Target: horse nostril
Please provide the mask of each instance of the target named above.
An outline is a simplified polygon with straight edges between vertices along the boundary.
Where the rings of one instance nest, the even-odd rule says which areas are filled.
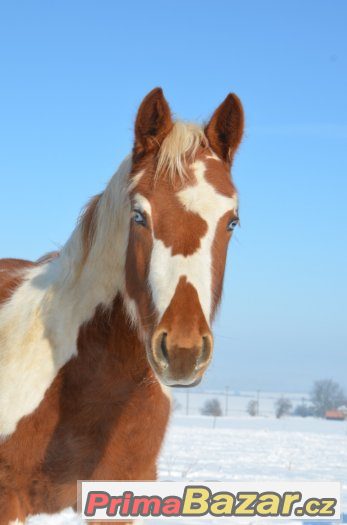
[[[202,368],[209,361],[211,354],[212,347],[211,340],[209,336],[203,336],[202,339],[202,344],[201,351],[196,364],[196,369]]]
[[[167,333],[163,332],[161,337],[160,344],[160,351],[158,356],[163,366],[167,367],[169,363],[169,358],[166,341],[167,339]]]

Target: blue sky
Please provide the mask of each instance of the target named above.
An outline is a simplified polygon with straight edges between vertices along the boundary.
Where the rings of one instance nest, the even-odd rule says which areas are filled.
[[[229,254],[223,304],[215,327],[216,343],[215,360],[203,386],[240,389],[308,390],[314,379],[332,377],[347,387],[346,363],[347,351],[347,205],[347,39],[346,35],[347,3],[343,0],[269,1],[227,0],[126,1],[2,1],[0,5],[0,175],[1,179],[0,234],[0,255],[34,259],[64,243],[73,228],[80,209],[90,196],[100,191],[132,145],[132,128],[138,104],[148,91],[161,84],[175,114],[188,120],[205,120],[230,90],[242,98],[246,114],[246,134],[234,166],[234,178],[240,192],[242,225],[233,240]]]

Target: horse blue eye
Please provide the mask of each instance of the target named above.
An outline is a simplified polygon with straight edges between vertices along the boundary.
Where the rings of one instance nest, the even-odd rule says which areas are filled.
[[[232,219],[228,224],[227,229],[229,231],[233,231],[235,229],[239,222],[239,219],[237,218]]]
[[[144,226],[146,225],[146,221],[145,217],[139,210],[135,210],[134,213],[133,218],[135,222],[136,223]]]

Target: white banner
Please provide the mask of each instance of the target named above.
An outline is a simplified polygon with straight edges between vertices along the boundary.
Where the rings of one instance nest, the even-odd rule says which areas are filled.
[[[112,521],[116,519],[123,520],[158,518],[170,520],[179,518],[220,519],[237,519],[248,518],[252,520],[261,519],[295,519],[336,520],[340,518],[340,482],[302,482],[298,481],[248,482],[148,482],[79,481],[79,510],[83,519],[89,521],[98,520]]]

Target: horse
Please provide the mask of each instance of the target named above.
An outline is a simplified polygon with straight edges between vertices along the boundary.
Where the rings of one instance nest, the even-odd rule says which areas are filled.
[[[230,174],[233,158],[242,138],[244,123],[243,108],[236,94],[229,94],[205,126],[174,120],[161,88],[155,88],[142,100],[135,121],[133,152],[123,161],[103,192],[93,198],[85,208],[70,238],[58,253],[50,254],[35,262],[15,259],[2,259],[0,266],[0,525],[24,523],[28,515],[58,512],[67,507],[77,508],[77,480],[156,480],[156,463],[170,415],[169,387],[194,386],[200,382],[212,358],[213,344],[211,325],[221,298],[228,243],[239,221],[237,191]]]

